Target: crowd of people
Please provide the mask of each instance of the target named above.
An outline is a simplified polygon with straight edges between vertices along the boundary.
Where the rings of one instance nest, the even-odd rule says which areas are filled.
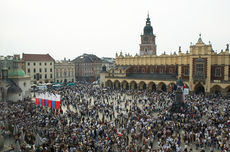
[[[212,151],[229,152],[230,150],[230,100],[220,97],[207,98],[202,95],[185,96],[185,101],[188,108],[186,113],[172,113],[170,109],[175,99],[175,92],[159,92],[144,90],[115,90],[108,88],[93,87],[92,84],[79,82],[74,86],[66,86],[59,88],[49,90],[50,92],[61,95],[62,100],[60,109],[54,109],[37,105],[34,100],[27,100],[22,102],[12,103],[0,103],[0,116],[2,116],[0,123],[1,132],[6,140],[13,139],[14,143],[11,148],[15,151],[58,152],[174,152]]]

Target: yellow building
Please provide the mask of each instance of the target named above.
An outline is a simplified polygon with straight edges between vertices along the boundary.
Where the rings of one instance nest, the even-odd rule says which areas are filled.
[[[205,44],[202,40],[200,36],[196,44],[190,46],[190,51],[186,53],[182,53],[180,46],[178,52],[171,55],[164,54],[157,56],[156,53],[155,35],[153,34],[153,30],[151,26],[149,17],[148,16],[144,29],[144,33],[141,37],[140,51],[139,55],[132,56],[130,55],[123,55],[121,51],[120,55],[116,54],[116,62],[114,67],[107,72],[103,71],[101,74],[101,86],[117,88],[130,89],[143,89],[156,90],[169,91],[175,88],[176,80],[181,77],[185,84],[187,88],[189,88],[191,92],[198,93],[212,93],[226,95],[230,94],[230,69],[229,71],[230,65],[229,46],[227,43],[227,48],[219,53],[214,52],[211,44]]]

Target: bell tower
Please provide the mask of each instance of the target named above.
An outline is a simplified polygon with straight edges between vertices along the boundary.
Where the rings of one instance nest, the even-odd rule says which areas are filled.
[[[146,24],[144,28],[144,34],[142,35],[141,36],[140,53],[141,56],[148,55],[146,56],[156,55],[156,50],[155,37],[156,37],[153,33],[153,29],[151,25],[151,20],[150,22],[149,14],[147,15]]]

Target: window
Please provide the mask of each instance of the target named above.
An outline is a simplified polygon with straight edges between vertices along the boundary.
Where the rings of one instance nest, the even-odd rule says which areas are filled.
[[[47,74],[45,74],[45,79],[47,79]]]
[[[42,79],[42,75],[40,73],[40,79]]]
[[[154,73],[154,69],[153,66],[150,70],[150,73]]]
[[[34,79],[36,79],[36,75],[34,75]]]
[[[41,62],[39,64],[41,67]]]
[[[34,67],[34,73],[36,73],[36,69]]]
[[[189,76],[189,68],[188,67],[184,67],[184,76]]]
[[[50,72],[52,72],[52,68],[50,68]]]
[[[120,70],[120,75],[122,72],[122,70]]]
[[[26,70],[29,72],[27,73],[30,73],[30,69]]]
[[[28,61],[27,65],[30,66],[30,63]]]
[[[196,74],[201,75],[205,74],[204,73],[204,64],[200,63],[196,64]]]
[[[60,72],[60,77],[62,77],[62,72]]]
[[[50,74],[50,78],[52,79],[52,74]]]
[[[219,67],[217,68],[215,68],[215,77],[221,77],[221,68]]]
[[[56,72],[56,76],[58,79],[58,72]]]
[[[45,67],[45,72],[47,72],[47,69]]]
[[[52,65],[52,62],[49,64]]]
[[[34,61],[33,65],[36,66],[36,63]]]
[[[42,69],[40,67],[39,72],[42,72]]]
[[[45,61],[44,65],[45,63],[45,67],[47,63]]]
[[[142,68],[142,73],[146,72],[145,71],[145,68]]]
[[[69,78],[71,75],[70,74],[70,70],[68,73],[69,75],[68,74]]]
[[[163,74],[163,68],[160,68],[160,73]]]
[[[173,69],[171,68],[169,68],[169,73],[172,74],[173,73]]]
[[[135,74],[137,71],[137,69],[135,67],[133,71],[134,71]]]

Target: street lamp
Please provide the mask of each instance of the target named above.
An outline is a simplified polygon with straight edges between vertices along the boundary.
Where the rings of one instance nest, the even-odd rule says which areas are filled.
[[[34,94],[33,97],[35,97],[35,92],[36,84],[33,84],[32,86]]]

